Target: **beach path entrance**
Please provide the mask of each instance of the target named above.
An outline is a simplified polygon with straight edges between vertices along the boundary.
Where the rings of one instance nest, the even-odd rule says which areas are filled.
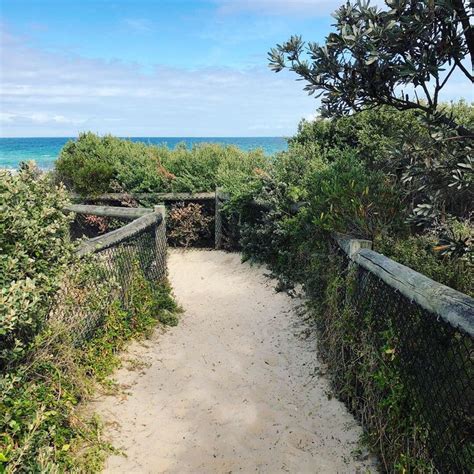
[[[92,406],[105,420],[105,435],[123,454],[117,453],[109,457],[104,471],[112,473],[218,473],[251,472],[333,473],[376,472],[373,460],[361,454],[359,439],[363,431],[341,402],[332,397],[324,366],[318,358],[316,334],[305,314],[303,300],[275,291],[275,281],[268,278],[264,267],[242,263],[240,254],[202,250],[171,250],[168,259],[169,277],[177,300],[184,310],[179,325],[164,332],[156,331],[149,341],[133,343],[123,357],[123,367],[114,375],[120,387],[117,394],[101,396]]]

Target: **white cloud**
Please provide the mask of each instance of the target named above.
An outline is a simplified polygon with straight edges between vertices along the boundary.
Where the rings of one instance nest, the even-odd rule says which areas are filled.
[[[294,82],[294,77],[287,74],[276,75],[264,66],[242,70],[230,68],[210,68],[192,69],[157,66],[149,73],[144,73],[137,64],[91,59],[78,56],[66,56],[30,47],[23,38],[18,38],[5,33],[2,39],[3,51],[0,60],[0,104],[2,110],[0,132],[1,136],[69,136],[85,130],[128,136],[216,136],[257,135],[260,129],[270,135],[288,135],[295,131],[299,119],[313,111],[318,104],[301,90],[301,83]]]
[[[265,65],[241,70],[230,68],[206,68],[194,69],[157,66],[150,72],[144,73],[138,64],[84,58],[80,56],[67,56],[29,47],[24,38],[17,38],[3,31],[0,64],[0,136],[71,136],[85,130],[127,136],[206,136],[291,135],[302,117],[312,119],[319,103],[302,91],[303,83],[295,81],[296,76],[287,72],[273,74]],[[456,100],[462,97],[472,98],[472,90],[462,76],[453,75],[441,100]]]
[[[43,112],[30,111],[28,112],[16,113],[4,112],[0,113],[0,122],[8,123],[39,124],[65,124],[80,125],[86,122],[86,119],[78,117],[67,117],[63,115],[45,113]]]
[[[63,124],[72,124],[77,125],[85,123],[85,119],[75,118],[68,118],[63,115],[54,115],[46,113],[40,113],[35,112],[33,113],[27,113],[16,116],[24,119],[30,120],[37,123],[44,124],[54,123]]]
[[[6,112],[0,112],[0,122],[11,122],[14,120],[15,116],[15,114],[13,114]]]

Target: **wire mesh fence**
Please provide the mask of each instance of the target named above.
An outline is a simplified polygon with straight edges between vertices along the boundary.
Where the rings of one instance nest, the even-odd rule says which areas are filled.
[[[461,329],[457,329],[405,297],[365,269],[357,267],[356,288],[353,299],[354,306],[361,315],[371,313],[377,315],[373,320],[378,327],[373,328],[374,334],[382,335],[389,331],[393,331],[394,347],[384,348],[383,338],[373,341],[381,351],[393,350],[393,357],[397,358],[397,364],[405,382],[405,389],[409,394],[416,414],[419,418],[420,426],[426,426],[425,443],[439,472],[471,472],[474,468],[474,457],[472,409],[474,405],[473,341],[472,336]]]
[[[168,245],[174,247],[184,247],[189,246],[203,248],[213,247],[216,239],[215,228],[215,218],[219,216],[216,212],[216,192],[204,192],[186,193],[111,193],[83,198],[91,204],[74,204],[67,207],[77,213],[72,232],[73,236],[85,235],[92,238],[97,231],[104,233],[104,228],[112,230],[123,225],[123,220],[132,217],[136,218],[148,212],[149,208],[158,204],[166,206],[168,218],[167,224],[168,240]],[[93,207],[94,215],[88,214]]]
[[[118,229],[97,237],[83,241],[77,249],[78,262],[65,278],[50,317],[66,323],[74,333],[74,339],[77,343],[91,336],[100,325],[109,309],[115,304],[126,311],[133,305],[133,284],[139,279],[152,289],[157,287],[166,275],[166,227],[163,210],[159,212],[150,212]]]
[[[368,345],[379,358],[378,364],[373,366],[374,371],[369,376],[388,408],[392,396],[402,399],[404,408],[396,422],[401,433],[412,433],[412,438],[394,440],[384,433],[383,443],[403,443],[406,451],[418,452],[418,456],[425,457],[438,472],[474,472],[474,386],[473,301],[469,297],[437,283],[372,251],[356,249],[353,255],[348,247],[342,246],[343,250],[339,248],[340,274],[344,279],[344,293],[341,299],[340,315],[348,307],[355,312],[354,319],[360,326],[353,329],[360,346],[345,353],[339,365],[343,371],[351,361],[357,360],[359,373],[364,363],[364,345]],[[356,386],[350,403],[367,424],[374,424],[375,416],[373,391],[355,377],[353,382]],[[402,285],[406,279],[418,294],[412,294],[410,286],[397,288],[389,282],[393,276]],[[379,266],[371,268],[371,258]]]
[[[232,217],[226,214],[224,208],[226,203],[229,199],[229,194],[225,192],[221,189],[217,187],[215,195],[215,249],[230,249],[233,247],[232,242]]]

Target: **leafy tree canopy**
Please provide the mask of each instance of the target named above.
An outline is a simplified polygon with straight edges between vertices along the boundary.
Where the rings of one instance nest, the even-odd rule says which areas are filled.
[[[286,42],[273,48],[269,54],[270,66],[276,73],[287,67],[306,82],[305,90],[322,98],[321,112],[326,116],[343,115],[369,107],[389,105],[401,110],[417,109],[424,112],[437,123],[450,126],[462,135],[473,135],[472,131],[457,123],[439,109],[439,93],[457,69],[473,83],[474,77],[466,64],[468,58],[474,66],[474,29],[469,23],[473,15],[468,0],[386,0],[387,9],[382,10],[365,1],[349,1],[334,13],[336,30],[327,37],[324,46],[311,42],[305,43],[300,36],[293,36]]]

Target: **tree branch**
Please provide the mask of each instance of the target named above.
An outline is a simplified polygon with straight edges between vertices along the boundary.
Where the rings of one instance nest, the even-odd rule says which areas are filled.
[[[469,17],[466,11],[462,0],[453,0],[453,4],[461,22],[469,53],[471,57],[471,61],[472,69],[474,69],[474,30],[470,23]],[[472,82],[472,76],[471,79]]]
[[[466,76],[471,82],[474,82],[474,76],[471,74],[469,72],[460,61],[456,59],[455,61],[457,66],[459,67]]]
[[[439,89],[440,90],[442,89],[447,82],[449,78],[455,69],[456,68],[456,64],[453,64],[453,66],[447,75],[444,79],[442,83],[440,84]]]

